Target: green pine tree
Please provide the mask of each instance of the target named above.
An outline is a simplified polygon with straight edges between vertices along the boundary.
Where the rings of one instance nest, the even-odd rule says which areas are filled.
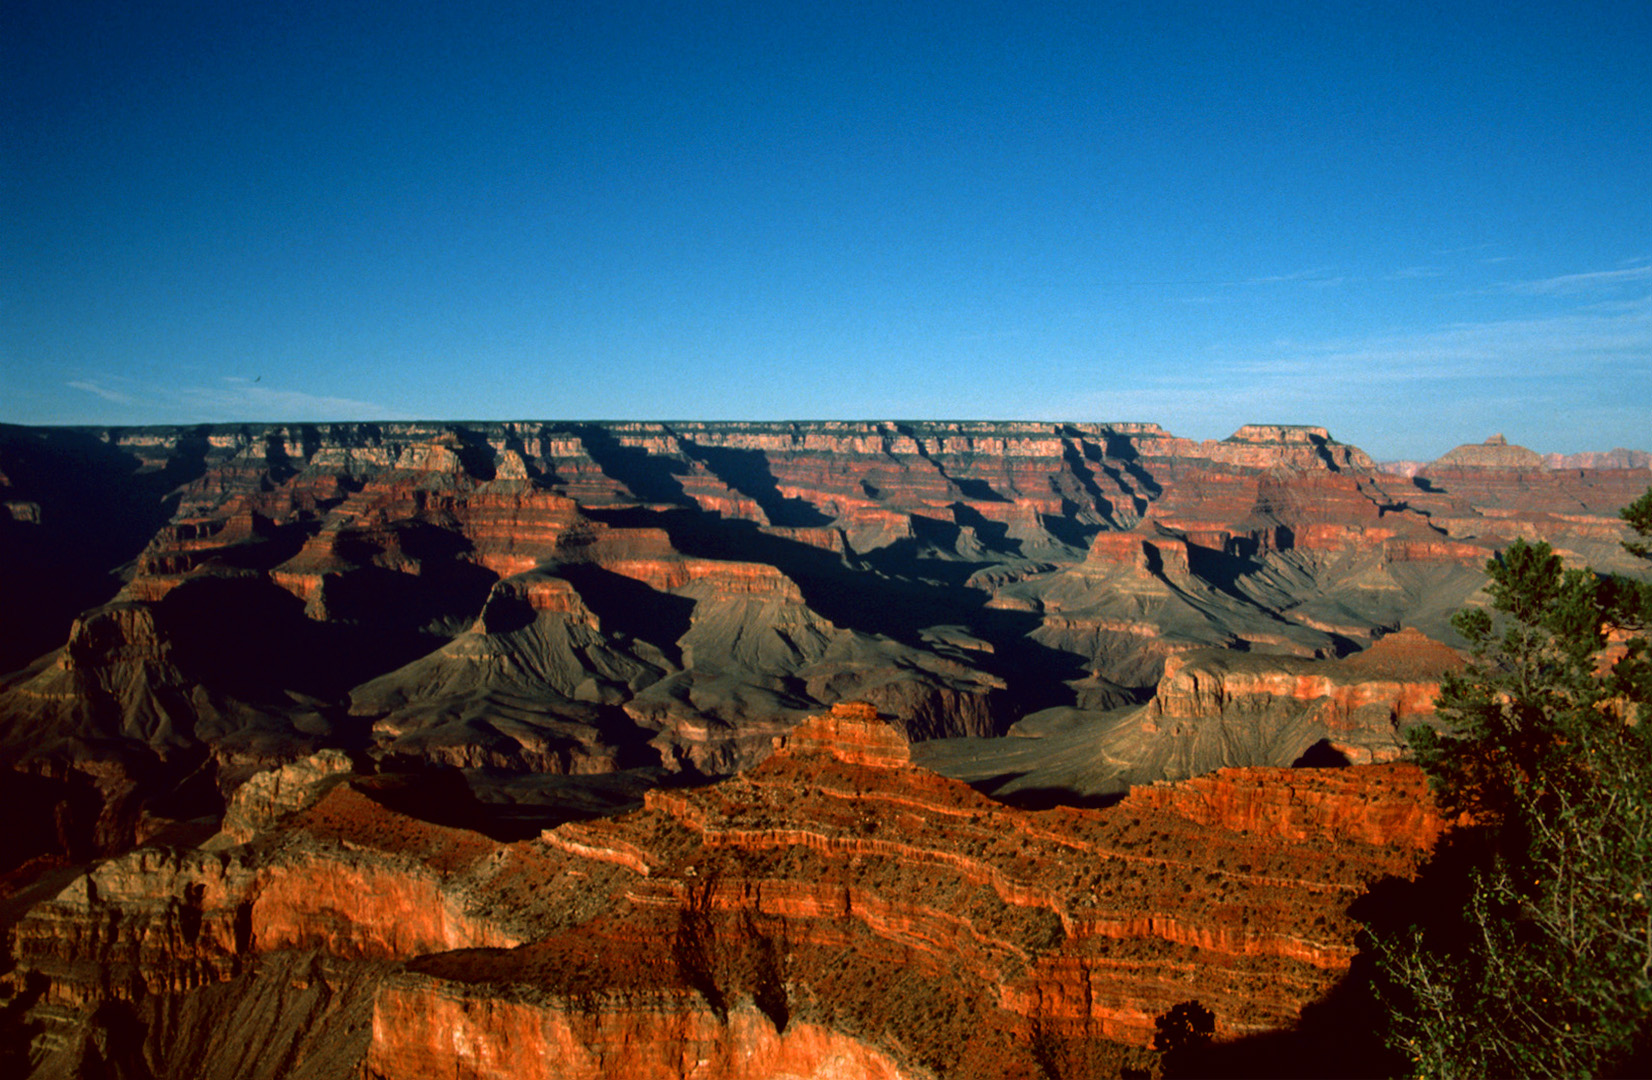
[[[1467,608],[1453,622],[1471,645],[1475,663],[1444,683],[1437,707],[1451,734],[1419,729],[1412,743],[1445,808],[1468,814],[1472,824],[1456,831],[1426,873],[1452,898],[1404,931],[1380,936],[1377,943],[1385,974],[1379,986],[1391,1013],[1390,1040],[1421,1076],[1592,1076],[1643,1070],[1652,1060],[1652,670],[1647,643],[1652,588],[1640,581],[1567,568],[1547,543],[1514,542],[1489,563],[1491,610]],[[1651,491],[1622,512],[1639,539],[1624,546],[1644,559],[1652,529]]]

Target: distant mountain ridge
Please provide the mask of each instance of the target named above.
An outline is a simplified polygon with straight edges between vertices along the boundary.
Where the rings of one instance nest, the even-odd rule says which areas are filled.
[[[1407,460],[1382,461],[1377,464],[1384,471],[1413,477],[1434,467],[1461,467],[1541,468],[1549,470],[1652,470],[1652,452],[1622,448],[1566,454],[1554,453],[1540,454],[1522,447],[1509,445],[1503,435],[1494,435],[1482,444],[1465,444],[1430,462]]]

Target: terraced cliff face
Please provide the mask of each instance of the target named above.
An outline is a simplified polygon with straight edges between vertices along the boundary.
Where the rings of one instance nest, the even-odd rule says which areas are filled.
[[[1015,811],[911,763],[906,737],[868,705],[845,705],[804,723],[759,767],[715,786],[654,790],[639,812],[561,826],[511,844],[410,818],[385,806],[394,778],[339,779],[325,762],[258,783],[268,826],[191,849],[143,849],[99,865],[28,909],[9,936],[15,965],[4,977],[9,1060],[42,1077],[95,1068],[127,1075],[270,1076],[1040,1076],[1052,1067],[1112,1070],[1147,1062],[1154,1017],[1193,996],[1212,1008],[1224,1039],[1283,1027],[1339,981],[1355,951],[1348,906],[1373,879],[1409,873],[1443,828],[1417,771],[1401,764],[1328,770],[1239,770],[1136,790],[1110,810]]]
[[[1049,710],[1018,722],[1005,739],[955,740],[922,745],[913,752],[920,763],[970,781],[999,798],[1026,805],[1107,799],[1156,780],[1193,778],[1222,768],[1300,765],[1323,767],[1398,761],[1407,756],[1406,729],[1419,724],[1438,726],[1433,707],[1443,677],[1466,663],[1462,654],[1410,628],[1385,636],[1368,649],[1344,658],[1317,659],[1204,648],[1170,655],[1152,700],[1143,705],[1094,715],[1071,709]]]
[[[1317,750],[1324,756],[1317,764],[1390,762],[1404,756],[1404,728],[1431,720],[1443,677],[1465,666],[1464,656],[1411,628],[1384,637],[1366,650],[1343,659],[1310,660],[1208,650],[1184,654],[1169,661],[1153,700],[1141,712],[1143,730],[1178,742],[1176,775],[1190,776],[1210,770],[1209,748],[1219,744],[1228,755],[1297,759]]]
[[[527,809],[621,803],[666,774],[724,775],[757,762],[799,718],[847,698],[871,701],[912,739],[985,737],[1053,722],[1101,725],[1211,668],[1209,649],[1244,651],[1251,691],[1231,664],[1209,717],[1173,716],[1208,732],[1243,699],[1296,731],[1293,683],[1305,663],[1353,654],[1404,625],[1447,641],[1449,614],[1476,595],[1486,554],[1514,535],[1545,536],[1581,560],[1610,567],[1620,526],[1614,513],[1648,484],[1645,469],[1545,470],[1534,455],[1504,445],[1451,456],[1411,477],[1388,474],[1321,428],[1251,425],[1220,441],[1182,440],[1151,424],[947,423],[576,423],[236,425],[114,430],[0,429],[0,583],[5,584],[0,693],[1,803],[33,822],[0,843],[0,867],[112,852],[185,823],[210,829],[244,778],[329,748],[370,760],[460,769],[483,797]],[[1184,761],[1143,743],[1113,787],[1210,766],[1288,764],[1289,742],[1247,733]],[[1322,736],[1359,758],[1346,726],[1368,727],[1346,710],[1323,712]],[[588,778],[618,773],[641,779],[608,789]]]

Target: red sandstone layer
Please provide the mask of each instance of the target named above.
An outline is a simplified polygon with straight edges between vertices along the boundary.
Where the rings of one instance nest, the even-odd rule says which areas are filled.
[[[654,793],[642,812],[555,829],[536,842],[509,844],[403,817],[369,798],[373,787],[336,787],[286,825],[223,852],[140,852],[100,867],[27,915],[14,932],[15,985],[46,986],[38,1007],[87,1016],[113,994],[166,1031],[147,1001],[177,1011],[201,994],[272,993],[294,950],[312,950],[371,971],[371,1032],[354,1063],[372,1075],[517,1075],[525,1060],[553,1075],[666,1076],[687,1065],[710,1077],[760,1076],[772,1070],[895,1076],[1034,1076],[1039,1053],[1108,1054],[1116,1069],[1128,1044],[1145,1045],[1157,1015],[1192,995],[1214,1009],[1223,1037],[1286,1025],[1345,970],[1354,948],[1346,906],[1376,877],[1409,872],[1443,827],[1415,769],[1245,770],[1139,790],[1111,810],[1014,811],[903,760],[898,733],[868,708],[846,706],[796,728],[785,749],[748,775],[711,787]]]

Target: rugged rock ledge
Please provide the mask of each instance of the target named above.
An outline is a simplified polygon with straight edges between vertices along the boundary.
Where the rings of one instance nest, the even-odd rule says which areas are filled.
[[[1154,1017],[1192,995],[1214,1009],[1223,1038],[1289,1026],[1303,1007],[1333,988],[1355,952],[1348,906],[1373,879],[1410,873],[1444,827],[1416,770],[1399,765],[1333,770],[1229,770],[1190,782],[1143,787],[1109,810],[1014,811],[903,760],[904,738],[873,709],[856,704],[804,722],[762,766],[715,786],[651,793],[641,812],[564,826],[510,845],[405,817],[376,802],[372,783],[349,781],[246,844],[207,850],[143,849],[100,865],[28,910],[12,931],[7,1010],[37,1076],[91,1063],[156,1070],[199,1053],[202,1077],[236,1075],[233,1051],[185,1021],[211,1008],[266,1018],[305,1008],[318,984],[339,998],[314,1018],[339,1036],[318,1042],[293,1030],[279,1048],[296,1075],[707,1075],[1033,1076],[1051,1050],[1119,1065],[1149,1041]]]
[[[1318,660],[1207,650],[1182,654],[1169,660],[1152,702],[1143,709],[1142,729],[1188,745],[1178,754],[1183,777],[1204,772],[1252,746],[1249,755],[1257,763],[1290,765],[1316,747],[1324,757],[1316,764],[1365,763],[1396,760],[1405,755],[1404,728],[1432,720],[1442,677],[1465,666],[1466,657],[1410,628],[1384,637],[1369,649],[1345,659]]]
[[[1484,558],[1514,536],[1549,538],[1572,562],[1619,569],[1617,513],[1652,477],[1628,452],[1556,468],[1515,447],[1478,447],[1396,474],[1319,428],[1250,424],[1225,440],[1182,440],[1149,423],[430,423],[0,430],[0,525],[6,592],[0,691],[0,925],[16,921],[0,1066],[172,1073],[201,1060],[205,1075],[337,1075],[336,1063],[392,1074],[435,1051],[391,1022],[410,1008],[448,1009],[478,1047],[539,1022],[548,1046],[584,1039],[589,1069],[644,1073],[757,1048],[779,1069],[1030,1076],[1049,1053],[1123,1055],[1194,982],[1229,1036],[1279,1027],[1336,981],[1352,953],[1347,903],[1373,874],[1404,874],[1436,829],[1415,773],[1398,766],[1257,771],[1259,766],[1390,760],[1452,663],[1449,613],[1479,600]],[[952,754],[955,774],[1030,806],[1124,797],[1108,811],[1015,811],[910,763]],[[234,1016],[257,1036],[232,1041],[214,1017]]]
[[[29,863],[109,854],[177,828],[210,829],[247,776],[330,749],[371,760],[460,768],[484,796],[548,806],[564,789],[533,778],[611,773],[725,775],[758,762],[798,719],[847,699],[869,700],[913,739],[995,736],[1053,708],[1099,718],[1177,688],[1213,663],[1201,649],[1242,650],[1197,730],[1246,701],[1296,730],[1299,662],[1348,656],[1406,625],[1449,643],[1448,614],[1476,597],[1485,555],[1513,536],[1546,536],[1577,560],[1611,568],[1621,527],[1614,512],[1648,484],[1644,468],[1547,470],[1510,446],[1471,449],[1401,477],[1319,428],[1249,424],[1226,440],[1181,440],[1156,425],[958,422],[678,423],[425,423],[0,430],[8,611],[0,668],[23,666],[0,679],[0,768],[28,804],[56,808],[0,844],[0,875]],[[1370,704],[1394,688],[1337,691],[1321,735],[1354,761],[1388,757],[1395,745],[1347,735],[1379,730]],[[1125,784],[1222,764],[1277,763],[1276,756],[1197,753],[1188,762],[1134,761]]]

